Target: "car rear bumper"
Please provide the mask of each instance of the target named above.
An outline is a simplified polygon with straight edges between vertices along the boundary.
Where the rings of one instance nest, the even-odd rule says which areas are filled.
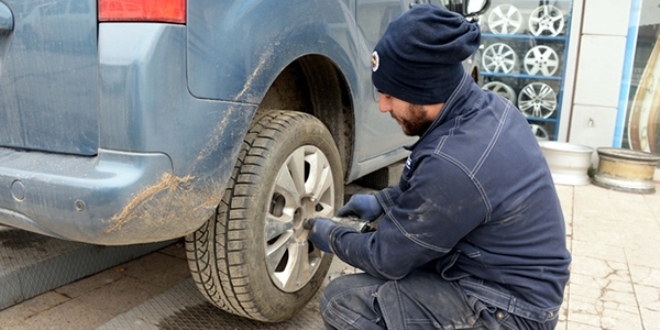
[[[64,239],[102,244],[127,244],[139,242],[164,240],[184,235],[196,228],[189,228],[182,222],[167,220],[180,215],[173,211],[173,199],[179,197],[193,181],[192,177],[181,178],[174,176],[170,159],[164,154],[145,154],[100,150],[97,157],[83,157],[19,151],[0,147],[0,223],[6,225]]]

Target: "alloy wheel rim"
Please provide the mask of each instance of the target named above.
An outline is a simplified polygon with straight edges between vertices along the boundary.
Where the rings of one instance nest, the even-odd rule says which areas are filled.
[[[533,75],[553,76],[559,67],[559,58],[555,50],[550,47],[543,45],[532,47],[525,55],[524,64],[525,69],[528,74]]]
[[[508,85],[498,81],[493,81],[486,84],[481,88],[492,91],[508,100],[513,103],[515,103],[517,98],[514,89]]]
[[[516,63],[517,56],[513,49],[508,45],[504,43],[495,43],[486,48],[482,57],[482,64],[484,69],[488,72],[494,72],[511,73]]]
[[[551,5],[544,5],[535,9],[530,15],[528,23],[529,31],[536,36],[544,35],[557,36],[562,32],[565,24],[562,11],[556,7]]]
[[[323,152],[315,146],[307,145],[298,148],[289,156],[280,169],[273,186],[264,228],[265,248],[265,257],[268,273],[273,283],[281,290],[287,292],[294,292],[299,290],[310,281],[320,266],[323,256],[323,252],[313,246],[308,240],[308,231],[302,227],[304,218],[322,217],[329,218],[334,214],[334,196],[335,190],[333,176],[329,161]]]
[[[525,116],[529,117],[544,118],[548,118],[552,116],[557,107],[557,96],[553,89],[545,83],[535,82],[527,85],[520,91],[518,101],[518,106]]]
[[[523,19],[519,10],[514,6],[507,4],[503,4],[494,8],[489,15],[487,21],[489,29],[496,34],[513,34],[517,33],[522,25]]]

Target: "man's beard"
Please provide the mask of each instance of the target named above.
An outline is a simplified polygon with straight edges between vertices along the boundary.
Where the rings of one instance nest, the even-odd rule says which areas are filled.
[[[426,118],[427,114],[426,110],[421,105],[413,104],[409,104],[409,115],[408,119],[398,118],[392,115],[392,116],[401,126],[405,134],[409,136],[421,136],[430,126],[433,122]]]

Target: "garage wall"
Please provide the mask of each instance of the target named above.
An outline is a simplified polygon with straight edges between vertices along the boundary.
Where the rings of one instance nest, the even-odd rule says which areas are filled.
[[[579,35],[579,43],[575,60],[575,76],[572,101],[570,105],[571,113],[569,125],[562,125],[568,132],[566,140],[571,143],[586,145],[596,148],[602,146],[612,146],[615,129],[620,88],[622,79],[625,50],[631,6],[631,0],[577,0],[574,8],[581,6],[581,31],[574,31],[575,35]],[[594,164],[597,160],[597,156],[594,152]],[[573,41],[572,46],[576,45]]]

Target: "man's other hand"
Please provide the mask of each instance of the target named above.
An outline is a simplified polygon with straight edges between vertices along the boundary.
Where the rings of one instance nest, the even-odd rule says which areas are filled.
[[[375,220],[383,213],[383,209],[375,196],[366,194],[356,194],[351,196],[350,200],[342,207],[338,211],[337,215],[341,217],[354,215],[361,219],[369,221]]]

